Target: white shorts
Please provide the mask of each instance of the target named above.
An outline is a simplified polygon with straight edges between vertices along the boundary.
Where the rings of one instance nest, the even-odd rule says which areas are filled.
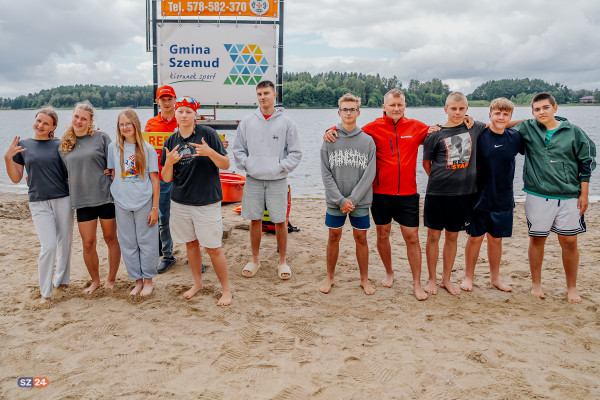
[[[178,243],[186,243],[198,240],[200,246],[211,249],[222,247],[222,241],[223,229],[222,220],[221,203],[219,202],[204,206],[194,206],[186,205],[171,201],[170,220],[170,229],[173,240]]]
[[[586,231],[586,227],[583,215],[579,215],[580,211],[577,207],[578,202],[578,198],[566,199],[548,199],[530,194],[526,195],[525,210],[528,224],[529,236],[538,237],[547,237],[550,231],[566,236],[572,236]]]

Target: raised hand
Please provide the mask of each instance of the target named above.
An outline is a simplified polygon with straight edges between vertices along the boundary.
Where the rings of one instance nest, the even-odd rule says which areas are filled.
[[[178,149],[179,145],[176,145],[171,152],[169,149],[165,147],[165,150],[167,154],[166,157],[166,163],[169,163],[173,165],[177,163],[182,157],[184,155],[180,154],[179,155]]]
[[[11,143],[7,150],[5,154],[5,158],[12,160],[15,155],[26,150],[26,148],[22,148],[19,144],[20,138],[19,136],[16,136]]]
[[[189,143],[189,144],[195,148],[196,152],[196,154],[194,154],[194,157],[199,156],[209,156],[214,150],[205,142],[204,138],[201,139],[202,143],[203,144]]]

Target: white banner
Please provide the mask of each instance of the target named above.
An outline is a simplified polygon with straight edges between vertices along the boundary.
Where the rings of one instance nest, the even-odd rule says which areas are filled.
[[[158,41],[158,85],[171,85],[178,96],[192,96],[203,105],[257,105],[255,85],[262,80],[268,79],[275,83],[276,79],[276,30],[273,24],[239,24],[229,23],[193,24],[166,23],[157,25]]]

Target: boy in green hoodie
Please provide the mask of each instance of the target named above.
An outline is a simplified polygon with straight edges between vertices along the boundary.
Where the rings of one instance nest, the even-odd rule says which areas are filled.
[[[553,96],[548,93],[540,93],[532,99],[532,113],[535,119],[524,120],[514,128],[521,134],[525,150],[524,181],[524,190],[527,194],[525,208],[529,229],[530,240],[528,253],[532,280],[531,294],[541,298],[545,298],[541,285],[541,274],[545,243],[550,231],[556,232],[562,251],[562,259],[566,277],[568,302],[582,302],[576,288],[576,283],[579,260],[579,252],[577,242],[577,235],[586,231],[584,215],[589,203],[588,196],[590,175],[595,166],[596,147],[583,130],[561,117],[554,117],[558,107]]]

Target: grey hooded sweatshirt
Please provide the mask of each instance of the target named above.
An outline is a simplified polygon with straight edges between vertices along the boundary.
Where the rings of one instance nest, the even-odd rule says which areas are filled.
[[[327,207],[340,209],[346,201],[350,200],[356,208],[367,208],[371,206],[372,200],[372,186],[376,173],[376,147],[372,138],[357,127],[351,132],[347,132],[340,123],[336,128],[339,136],[334,143],[324,142],[321,149],[321,167],[322,177],[325,189]]]
[[[295,125],[283,112],[283,108],[277,108],[274,114],[269,119],[265,119],[259,107],[251,114],[242,119],[237,128],[237,136],[232,148],[234,158],[237,168],[245,170],[247,174],[253,178],[263,180],[276,180],[286,178],[288,174],[296,168],[300,162],[302,155],[299,137]]]

